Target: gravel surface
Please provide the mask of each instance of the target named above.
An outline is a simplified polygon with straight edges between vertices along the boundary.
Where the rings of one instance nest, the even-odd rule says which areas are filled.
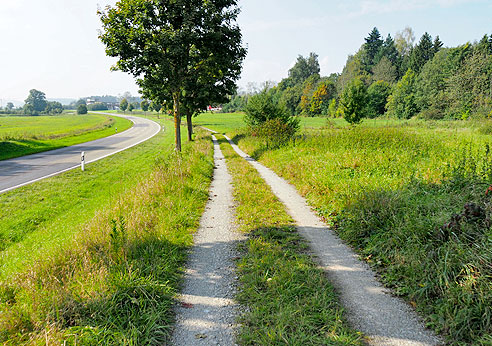
[[[292,186],[269,169],[257,162],[239,149],[230,139],[226,137],[237,153],[251,163],[270,186],[279,199],[287,206],[288,211],[297,223],[299,233],[307,240],[322,266],[326,271],[330,279],[339,292],[341,303],[347,311],[349,320],[354,328],[366,334],[368,345],[439,345],[443,342],[432,333],[424,328],[416,313],[403,301],[395,297],[377,281],[371,269],[363,262],[357,259],[357,255],[336,236],[317,216]]]
[[[234,300],[236,283],[234,258],[238,255],[236,249],[237,243],[243,237],[235,231],[234,202],[232,194],[232,179],[227,170],[226,162],[215,137],[213,137],[214,145],[215,174],[211,185],[209,201],[200,223],[200,227],[194,238],[194,246],[190,255],[182,293],[176,309],[177,320],[171,344],[187,346],[200,345],[235,345],[234,339],[235,321],[237,314],[238,306]]]

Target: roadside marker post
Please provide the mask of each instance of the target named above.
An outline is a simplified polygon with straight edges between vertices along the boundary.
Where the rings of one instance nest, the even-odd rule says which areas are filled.
[[[85,171],[85,152],[82,152],[81,155],[81,170],[84,171]]]

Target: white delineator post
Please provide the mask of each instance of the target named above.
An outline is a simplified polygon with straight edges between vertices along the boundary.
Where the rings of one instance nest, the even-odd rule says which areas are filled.
[[[82,152],[81,155],[81,170],[84,171],[85,171],[85,152]]]

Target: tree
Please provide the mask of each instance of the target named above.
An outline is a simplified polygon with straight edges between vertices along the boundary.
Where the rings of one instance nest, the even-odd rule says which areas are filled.
[[[409,56],[413,47],[415,40],[415,36],[413,31],[410,27],[406,27],[401,31],[397,32],[395,36],[395,45],[399,52],[402,57]]]
[[[443,43],[440,39],[438,34],[434,40],[433,44],[434,54],[438,53],[443,46]]]
[[[80,104],[77,108],[77,114],[81,115],[86,114],[87,114],[88,110],[86,105],[84,104]]]
[[[200,88],[203,84],[193,86],[194,82],[200,82],[201,76],[210,88],[223,86],[228,90],[232,89],[240,75],[242,62],[247,52],[241,45],[241,32],[235,21],[239,12],[236,0],[151,0],[147,1],[135,0],[119,0],[114,7],[107,7],[105,11],[98,11],[104,28],[99,38],[106,46],[106,54],[119,58],[114,68],[131,74],[136,78],[144,97],[155,101],[160,104],[172,103],[174,116],[176,149],[181,152],[181,139],[180,128],[184,95],[192,89]]]
[[[311,52],[308,58],[305,58],[301,55],[298,56],[296,63],[289,71],[288,76],[289,81],[285,87],[291,87],[297,84],[301,84],[310,77],[317,74],[319,79],[320,68],[318,60],[318,54]]]
[[[367,91],[368,99],[368,118],[374,118],[382,115],[385,113],[388,96],[391,94],[391,88],[390,84],[386,81],[381,80],[377,81],[370,85]]]
[[[120,106],[119,104],[120,109],[124,112],[128,109],[129,105],[129,104],[126,98],[123,98],[120,102]]]
[[[364,54],[362,59],[364,67],[367,72],[370,72],[373,66],[380,62],[376,59],[379,55],[384,43],[378,30],[375,26],[369,35],[369,36],[365,38],[365,43],[363,47]]]
[[[12,102],[8,102],[6,106],[6,108],[8,111],[12,111],[13,107],[14,109],[14,104]]]
[[[352,80],[349,84],[344,90],[341,96],[339,103],[338,113],[348,122],[352,125],[354,125],[362,121],[363,117],[365,116],[367,99],[367,90],[365,84],[359,79],[357,78]]]
[[[396,68],[386,56],[383,56],[376,66],[374,66],[372,70],[372,80],[376,82],[381,80],[386,82],[391,83],[395,82],[398,76]]]
[[[47,102],[47,107],[46,105],[45,112],[48,114],[61,114],[63,111],[63,106],[60,102],[54,101],[52,102]]]
[[[135,108],[133,104],[134,103],[130,103],[128,106],[128,108],[127,108],[129,112],[132,112]]]
[[[33,113],[31,114],[38,114],[41,112],[45,111],[47,104],[46,97],[45,93],[42,92],[35,89],[31,89],[33,90],[30,90],[29,95],[25,101],[26,106],[27,105],[31,105],[32,107]]]
[[[426,32],[421,38],[419,42],[412,51],[410,57],[409,66],[412,70],[418,74],[426,63],[433,58],[435,54],[435,50],[431,35]]]
[[[140,105],[142,110],[145,112],[147,112],[149,109],[150,104],[149,103],[147,100],[143,100]]]
[[[403,77],[397,84],[393,92],[389,97],[387,106],[388,112],[391,116],[404,119],[408,119],[415,115],[418,111],[415,96],[415,84],[416,76],[414,72],[409,69]]]
[[[286,108],[282,103],[278,103],[274,101],[271,94],[265,89],[258,94],[251,96],[246,107],[244,120],[247,125],[253,128],[257,127],[270,120],[278,120],[292,128],[297,130],[299,126],[299,120],[291,115],[289,113]]]
[[[330,80],[326,80],[328,81],[323,81],[319,83],[317,87],[312,96],[309,110],[311,115],[315,115],[328,114],[328,110],[330,102],[336,95],[336,89],[334,83]]]

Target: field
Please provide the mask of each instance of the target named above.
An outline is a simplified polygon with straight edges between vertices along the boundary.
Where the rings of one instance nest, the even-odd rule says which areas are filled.
[[[208,197],[208,188],[213,169],[210,137],[199,136],[193,144],[185,144],[182,156],[174,154],[172,123],[163,120],[162,125],[167,129],[143,144],[87,166],[85,172],[73,171],[0,195],[0,235],[1,239],[0,262],[0,342],[9,345],[34,344],[102,344],[107,345],[164,343],[167,339],[172,321],[172,303],[178,288],[187,250]]]
[[[117,117],[111,117],[99,114],[89,114],[87,115],[32,116],[0,116],[0,160],[11,158],[73,145],[105,137],[114,134],[117,128],[119,132],[123,131],[131,127],[132,123],[125,119]]]
[[[249,136],[246,130],[239,130],[241,116],[236,114],[208,114],[197,117],[196,122],[233,136],[242,148],[294,184],[318,212],[380,275],[383,282],[411,304],[422,314],[428,326],[445,336],[451,344],[489,345],[492,341],[492,237],[491,229],[492,202],[488,187],[492,184],[491,121],[454,121],[448,122],[398,121],[382,119],[368,121],[357,127],[349,127],[340,120],[330,121],[323,119],[303,118],[303,133],[281,148],[269,148],[261,138]]]

